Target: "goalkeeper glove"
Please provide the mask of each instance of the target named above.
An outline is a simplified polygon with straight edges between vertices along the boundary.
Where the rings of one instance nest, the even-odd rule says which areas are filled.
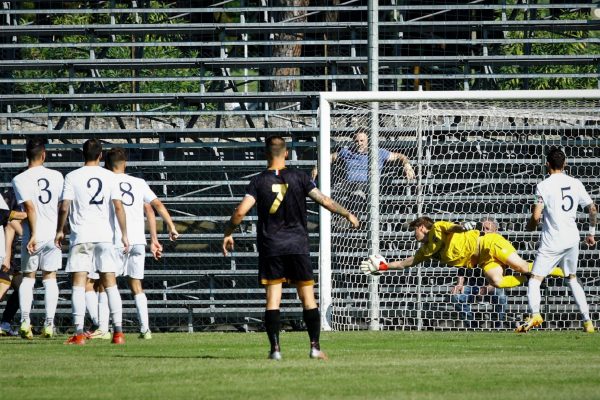
[[[384,271],[389,269],[388,265],[384,257],[379,255],[371,255],[368,260],[362,260],[360,267],[363,273],[367,275],[380,275],[380,271]]]
[[[462,228],[466,231],[471,230],[481,230],[480,225],[480,223],[473,221],[465,221],[460,224]]]

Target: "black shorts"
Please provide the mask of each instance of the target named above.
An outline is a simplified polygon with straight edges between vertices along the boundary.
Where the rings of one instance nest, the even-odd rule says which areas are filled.
[[[0,282],[10,285],[12,278],[12,276],[19,273],[20,271],[20,265],[18,265],[12,260],[8,272],[3,272],[0,268]]]
[[[259,284],[266,285],[284,283],[294,284],[298,286],[305,286],[314,285],[313,271],[309,255],[307,254],[288,254],[290,255],[273,256],[265,257],[259,256]]]

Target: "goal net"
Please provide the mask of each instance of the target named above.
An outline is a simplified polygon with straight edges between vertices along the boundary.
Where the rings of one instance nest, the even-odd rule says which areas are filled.
[[[429,261],[403,271],[391,271],[378,276],[363,276],[358,265],[371,254],[380,254],[388,260],[404,259],[412,255],[419,247],[407,225],[418,216],[428,216],[437,221],[485,221],[513,244],[522,258],[533,261],[540,232],[525,231],[536,184],[546,176],[545,153],[550,146],[560,146],[567,155],[567,172],[581,180],[596,203],[599,198],[600,176],[600,90],[584,91],[515,91],[379,93],[322,93],[320,102],[319,185],[322,190],[358,216],[362,227],[353,231],[344,219],[324,211],[320,217],[320,297],[324,329],[347,330],[370,329],[436,330],[473,329],[513,329],[527,312],[527,286],[498,290],[488,287],[479,269],[467,270]],[[542,290],[542,307],[547,329],[573,329],[582,327],[578,310],[563,279],[548,278]],[[582,244],[578,274],[586,293],[593,321],[599,320],[600,270],[596,249]],[[587,214],[579,213],[580,229],[588,230]]]

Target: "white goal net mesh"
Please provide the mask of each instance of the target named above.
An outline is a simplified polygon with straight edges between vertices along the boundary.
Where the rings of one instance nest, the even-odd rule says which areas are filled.
[[[379,277],[369,278],[360,272],[359,263],[375,250],[389,260],[403,259],[414,254],[419,246],[408,229],[409,222],[421,215],[454,222],[492,220],[501,234],[513,244],[522,258],[533,261],[539,233],[525,230],[536,183],[545,177],[545,152],[551,146],[561,147],[567,155],[567,172],[581,180],[596,203],[599,198],[600,174],[600,102],[596,100],[516,101],[379,102],[374,114],[371,103],[347,101],[331,103],[330,123],[331,163],[331,196],[359,217],[362,228],[353,232],[339,217],[333,216],[331,224],[331,253],[332,303],[330,309],[330,324],[334,330],[379,329],[513,329],[527,311],[527,290],[525,286],[493,291],[478,272],[445,266],[436,261],[428,261],[404,271],[387,272]],[[542,289],[542,309],[549,329],[573,329],[581,327],[580,316],[564,279],[548,278]],[[587,295],[593,320],[599,320],[600,270],[597,249],[581,245],[579,277]],[[380,164],[378,222],[373,225],[370,186],[372,175],[365,173],[368,158],[361,146],[365,132],[370,146],[374,130],[378,135]],[[578,219],[581,228],[587,229],[587,214],[580,213]],[[407,156],[415,175],[404,165],[403,156]],[[460,279],[463,288],[455,288]],[[373,230],[378,231],[373,243]]]

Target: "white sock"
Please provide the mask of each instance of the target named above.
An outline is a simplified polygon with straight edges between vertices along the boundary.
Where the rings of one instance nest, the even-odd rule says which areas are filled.
[[[140,324],[140,332],[145,333],[149,328],[149,321],[147,299],[146,294],[142,292],[142,293],[135,295],[134,298],[138,315],[138,317]]]
[[[573,278],[574,279],[569,279],[569,287],[570,285],[572,295],[581,313],[584,322],[585,321],[590,320],[589,307],[586,298],[585,293],[583,288],[577,279]]]
[[[45,292],[44,299],[45,305],[46,319],[45,323],[48,327],[53,325],[54,317],[56,312],[59,294],[59,290],[56,279],[44,279],[43,282]]]
[[[85,286],[73,286],[72,291],[72,309],[74,321],[75,329],[76,333],[82,333],[83,331],[86,307],[86,303]]]
[[[87,311],[89,314],[91,319],[94,326],[99,326],[98,315],[98,297],[96,291],[85,291],[85,302]]]
[[[122,324],[122,303],[119,291],[116,285],[105,289],[108,298],[108,302],[115,332],[120,331]]]
[[[30,314],[32,306],[33,300],[33,290],[35,282],[34,278],[27,277],[23,277],[21,284],[19,288],[19,302],[21,313],[21,322],[30,323]]]
[[[99,325],[99,329],[104,332],[108,332],[109,328],[109,324],[110,314],[108,299],[106,292],[99,292],[98,295],[98,299],[99,311],[98,315]]]
[[[540,314],[541,297],[541,293],[540,289],[541,283],[539,280],[531,278],[533,279],[529,279],[528,288],[528,301],[530,312],[533,314]]]

